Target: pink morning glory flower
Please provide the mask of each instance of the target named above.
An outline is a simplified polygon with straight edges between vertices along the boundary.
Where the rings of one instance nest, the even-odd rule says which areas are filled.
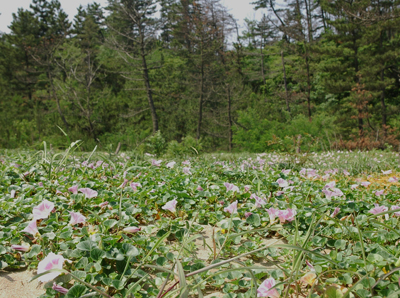
[[[371,183],[372,182],[364,181],[360,183],[362,184],[361,185],[365,187],[368,187]]]
[[[265,210],[268,212],[269,216],[271,222],[273,222],[277,216],[277,215],[279,211],[279,209],[276,209],[271,207],[271,208]]]
[[[38,219],[44,219],[48,218],[50,214],[54,208],[54,203],[47,201],[49,200],[45,200],[37,206],[33,208],[32,214],[33,212],[33,217],[35,220]]]
[[[273,288],[275,286],[276,282],[274,278],[268,278],[261,284],[257,290],[257,297],[266,297],[277,298],[280,296],[278,291],[274,288],[275,289],[270,289]]]
[[[184,174],[190,175],[193,173],[190,172],[190,168],[189,167],[185,167],[182,169]]]
[[[282,172],[283,174],[287,175],[292,171],[289,169],[287,170],[283,169]]]
[[[26,243],[27,244],[17,245],[12,245],[11,248],[18,251],[26,252],[30,250],[30,245]]]
[[[263,206],[263,205],[267,204],[267,203],[264,199],[259,197],[255,194],[252,194],[250,197],[250,199],[255,199],[255,207],[258,208]]]
[[[298,213],[294,210],[289,208],[285,210],[280,210],[277,212],[277,216],[279,217],[281,224],[285,222],[285,221],[289,221],[289,222],[293,221],[295,216]]]
[[[78,192],[78,185],[75,185],[73,186],[69,188],[68,187],[68,191],[72,192],[73,194],[77,194]]]
[[[140,231],[141,229],[140,227],[132,226],[130,227],[124,228],[123,231],[127,233],[135,233]]]
[[[280,178],[275,182],[278,183],[279,187],[287,187],[289,185],[287,181],[281,178]]]
[[[42,182],[38,182],[38,186],[43,187],[43,183]]]
[[[245,192],[248,192],[250,190],[251,186],[249,185],[245,185],[244,188]]]
[[[125,188],[128,182],[128,179],[124,179],[124,182],[118,187],[121,188]]]
[[[225,182],[224,185],[226,187],[226,191],[228,192],[231,191],[235,192],[239,192],[239,188],[235,185],[230,183]]]
[[[99,206],[101,208],[105,207],[110,203],[107,201],[100,203]]]
[[[398,206],[391,206],[391,210],[396,210],[400,209],[400,207]],[[394,215],[396,216],[400,216],[400,212],[395,212]]]
[[[282,191],[278,191],[274,194],[277,196],[280,196],[284,194],[286,192]]]
[[[393,176],[394,177],[390,177],[388,180],[388,182],[389,182],[393,183],[398,182],[398,178]]]
[[[10,195],[11,198],[15,198],[15,195],[16,191],[15,190],[11,190]]]
[[[97,197],[98,193],[98,192],[89,188],[80,188],[79,191],[84,194],[87,199],[88,199],[92,198]]]
[[[190,165],[190,161],[188,160],[186,160],[181,163],[184,165]]]
[[[161,164],[162,160],[158,160],[152,159],[151,162],[152,166],[157,166],[158,168]]]
[[[345,176],[349,176],[350,174],[347,170],[343,170],[343,173]]]
[[[232,214],[237,212],[237,209],[238,201],[236,201],[234,202],[227,207],[225,208],[224,209],[225,212],[228,212]]]
[[[247,218],[252,215],[252,212],[245,212],[245,218]]]
[[[336,215],[340,212],[340,208],[338,207],[336,207],[331,215],[332,218],[336,217]]]
[[[166,164],[167,169],[168,168],[173,168],[175,166],[176,162],[174,161],[172,161]]]
[[[331,190],[325,189],[321,191],[326,195],[327,200],[328,199],[331,199],[331,197],[338,197],[343,196],[343,192],[339,189],[338,188],[334,188]]]
[[[34,236],[38,234],[39,234],[39,232],[37,228],[37,226],[36,219],[33,219],[33,220],[29,222],[28,226],[23,230],[21,231],[24,232],[28,233]]]
[[[324,186],[324,189],[330,189],[335,187],[336,186],[336,182],[334,181],[332,181],[328,183]]]
[[[177,203],[176,199],[174,199],[170,201],[165,204],[162,208],[162,209],[167,210],[171,211],[169,212],[174,212],[176,211],[176,207]]]
[[[132,182],[130,185],[133,190],[133,191],[137,191],[137,187],[141,187],[141,184],[140,183]]]
[[[57,285],[54,281],[53,284],[52,289],[58,292],[63,294],[67,294],[69,290],[59,285]]]
[[[43,260],[39,262],[37,272],[37,274],[40,274],[52,269],[62,269],[64,261],[66,260],[63,256],[54,254],[55,253],[49,253]],[[56,278],[59,274],[60,276],[61,272],[52,272],[47,274],[46,274],[38,278],[39,281],[43,282],[47,282]]]
[[[78,212],[69,212],[71,216],[71,218],[69,224],[72,225],[83,223],[85,223],[86,219],[83,215]]]
[[[379,206],[379,204],[374,204],[375,207],[370,210],[369,213],[376,214],[377,214],[388,211],[388,207],[384,206]],[[390,215],[386,214],[385,215],[386,220],[388,220]]]
[[[203,188],[200,186],[199,185],[196,189],[196,190],[201,191],[203,191]]]
[[[375,192],[376,197],[377,196],[380,196],[384,194],[384,190],[379,190]]]
[[[382,174],[384,175],[388,175],[392,173],[392,170],[383,171],[382,169]]]
[[[352,190],[356,189],[359,185],[358,184],[354,184],[350,186],[351,190]]]

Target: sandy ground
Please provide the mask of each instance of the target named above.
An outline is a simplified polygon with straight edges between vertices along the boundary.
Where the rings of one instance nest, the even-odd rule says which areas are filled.
[[[45,292],[42,284],[41,286],[37,280],[28,283],[31,277],[35,275],[35,271],[30,271],[20,269],[22,270],[12,271],[0,270],[0,298],[37,298]],[[213,227],[209,226],[203,226],[202,234],[207,245],[204,248],[203,239],[196,239],[195,244],[196,242],[197,249],[196,253],[198,258],[206,261],[210,261],[213,255],[212,251],[213,245],[212,237],[213,233]],[[215,292],[211,293],[204,293],[204,298],[209,298],[213,297],[222,298],[225,294],[221,292]],[[261,262],[255,262],[255,266],[262,266],[268,268],[272,268],[273,264]],[[263,244],[270,244],[278,239],[264,239]],[[277,243],[283,243],[280,239]]]
[[[36,298],[44,293],[43,287],[39,285],[39,282],[35,280],[30,283],[27,282],[35,275],[35,271],[22,270],[12,271],[0,270],[0,298]]]

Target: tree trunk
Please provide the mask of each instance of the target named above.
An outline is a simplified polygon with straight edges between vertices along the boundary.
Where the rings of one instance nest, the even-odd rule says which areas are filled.
[[[309,121],[311,122],[312,121],[311,104],[311,85],[310,70],[309,63],[308,50],[306,46],[305,56],[306,54],[305,60],[306,64],[307,76],[307,105]]]
[[[286,77],[286,73],[284,60],[283,51],[281,51],[282,65],[283,69],[284,83],[286,95],[286,102],[287,110],[290,114],[289,97],[287,83]]]
[[[197,134],[196,136],[197,140],[199,140],[201,135],[202,115],[203,109],[204,89],[204,68],[203,55],[203,51],[201,51],[201,80],[200,85],[201,83],[200,89],[199,108],[198,113],[198,117]]]
[[[232,152],[233,145],[232,142],[232,126],[231,109],[231,98],[230,89],[230,85],[228,84],[228,104],[228,136],[229,152]]]
[[[148,72],[148,68],[147,66],[144,42],[144,38],[145,37],[141,36],[141,53],[142,59],[143,75],[143,79],[144,79],[148,102],[150,109],[152,119],[153,127],[153,133],[156,133],[158,130],[158,118],[156,112],[156,107],[155,109],[152,93],[149,77]],[[139,34],[143,34],[141,31]]]

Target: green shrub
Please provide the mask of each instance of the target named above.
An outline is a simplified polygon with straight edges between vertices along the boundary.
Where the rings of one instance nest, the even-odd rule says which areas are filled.
[[[180,141],[180,143],[176,141],[175,140],[168,143],[167,151],[167,155],[172,157],[176,156],[181,157],[197,155],[202,148],[202,144],[200,140],[197,140],[191,136],[186,136],[188,137],[183,138],[181,143]]]

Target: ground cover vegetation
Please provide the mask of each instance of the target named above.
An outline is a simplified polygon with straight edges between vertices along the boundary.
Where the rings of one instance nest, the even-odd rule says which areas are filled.
[[[46,293],[40,297],[201,297],[221,292],[228,297],[398,297],[400,276],[399,223],[400,210],[399,191],[399,155],[392,152],[350,152],[346,151],[293,154],[266,153],[260,154],[216,154],[175,157],[130,153],[79,152],[80,141],[70,144],[67,150],[56,153],[45,144],[41,151],[0,151],[0,269],[27,267],[37,270],[36,279],[45,283]]]
[[[266,150],[284,150],[301,136],[300,143],[312,150],[399,148],[398,129],[400,124],[399,75],[399,1],[290,0],[278,5],[274,0],[256,0],[252,5],[266,14],[260,21],[246,19],[246,30],[240,31],[236,20],[218,0],[111,0],[105,8],[95,3],[80,8],[71,23],[57,0],[33,0],[30,9],[21,9],[14,13],[9,33],[0,36],[0,147],[15,148],[23,146],[39,149],[44,139],[55,148],[65,148],[62,130],[74,140],[84,140],[82,150],[91,150],[96,144],[104,151],[120,142],[123,150],[140,148],[154,132],[160,131],[162,138],[174,148],[185,138],[198,141],[206,151],[220,150],[262,152]]]

